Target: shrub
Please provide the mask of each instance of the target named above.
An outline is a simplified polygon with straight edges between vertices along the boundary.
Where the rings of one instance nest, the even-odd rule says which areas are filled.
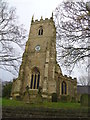
[[[3,97],[9,98],[11,94],[12,86],[12,82],[8,84],[7,83],[4,87],[3,85],[2,96]]]
[[[57,93],[52,93],[52,102],[57,102]]]

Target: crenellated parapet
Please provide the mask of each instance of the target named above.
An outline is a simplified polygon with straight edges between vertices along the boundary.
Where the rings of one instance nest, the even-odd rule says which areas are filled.
[[[50,18],[47,18],[43,19],[42,15],[39,21],[37,18],[35,21],[34,18],[34,14],[32,17],[31,24],[43,22],[53,22],[53,12],[52,15]]]

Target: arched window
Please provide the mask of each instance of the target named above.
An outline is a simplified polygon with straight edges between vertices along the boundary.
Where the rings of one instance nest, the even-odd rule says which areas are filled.
[[[35,67],[32,71],[31,79],[30,88],[33,89],[38,89],[39,87],[40,75],[40,73],[37,67]]]
[[[62,95],[63,95],[67,94],[67,86],[65,81],[63,81],[62,84]]]
[[[43,35],[43,29],[41,25],[38,32],[38,35]]]

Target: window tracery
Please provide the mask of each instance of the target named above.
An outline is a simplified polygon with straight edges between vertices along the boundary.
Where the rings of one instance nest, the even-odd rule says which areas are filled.
[[[30,89],[38,89],[39,87],[40,75],[40,73],[37,67],[35,67],[32,71],[32,72],[31,78]]]

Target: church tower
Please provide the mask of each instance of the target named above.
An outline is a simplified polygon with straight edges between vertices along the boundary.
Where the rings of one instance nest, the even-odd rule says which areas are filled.
[[[36,91],[40,88],[38,87],[42,88],[42,96],[46,98],[50,96],[51,96],[52,93],[56,93],[56,86],[55,73],[56,55],[56,30],[53,19],[53,15],[50,19],[46,18],[45,20],[41,19],[43,18],[41,17],[40,21],[36,20],[34,22],[33,18],[32,18],[30,31],[24,54],[23,55],[22,64],[20,68],[18,80],[16,81],[19,81],[17,85],[19,92],[17,91],[18,93],[23,94],[26,90],[27,85],[31,91]]]
[[[22,63],[20,67],[19,74],[18,78],[13,82],[12,93],[11,93],[13,98],[17,98],[19,97],[23,99],[25,98],[27,89],[27,87],[30,94],[30,97],[34,99],[36,98],[39,90],[41,90],[41,94],[42,98],[49,99],[51,99],[53,93],[57,93],[58,97],[59,98],[64,95],[64,96],[71,95],[69,96],[74,96],[76,93],[76,79],[72,80],[70,77],[64,76],[63,76],[60,68],[56,61],[56,30],[55,25],[53,19],[53,14],[52,16],[49,20],[47,17],[44,21],[41,16],[41,18],[40,21],[36,20],[34,22],[33,16],[32,18],[30,30],[28,40],[25,47],[25,51],[22,58]]]

